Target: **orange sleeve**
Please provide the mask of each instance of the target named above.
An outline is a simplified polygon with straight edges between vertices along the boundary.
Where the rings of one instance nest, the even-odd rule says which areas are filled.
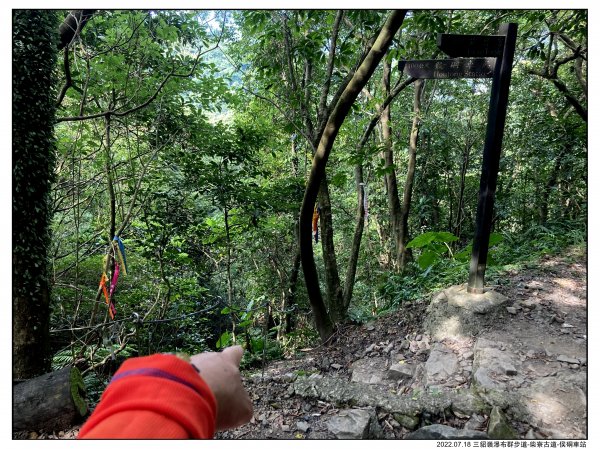
[[[78,438],[91,439],[169,439],[210,438],[214,437],[216,413],[216,402],[213,394],[207,384],[190,364],[172,355],[158,354],[145,357],[134,358],[126,360],[115,374],[95,410],[81,429]]]

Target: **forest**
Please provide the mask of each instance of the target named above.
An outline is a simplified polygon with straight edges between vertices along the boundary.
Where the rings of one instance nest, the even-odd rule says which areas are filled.
[[[163,352],[200,353],[239,344],[245,348],[242,371],[264,370],[267,364],[297,357],[309,348],[344,345],[338,334],[347,325],[363,326],[396,313],[441,289],[467,282],[473,244],[492,79],[417,79],[403,73],[401,61],[445,59],[437,44],[438,34],[495,35],[502,24],[517,23],[517,36],[490,235],[485,286],[501,287],[509,271],[538,266],[542,258],[587,248],[587,10],[418,10],[401,11],[365,10],[13,10],[12,295],[13,383],[76,366],[92,409],[123,359]]]

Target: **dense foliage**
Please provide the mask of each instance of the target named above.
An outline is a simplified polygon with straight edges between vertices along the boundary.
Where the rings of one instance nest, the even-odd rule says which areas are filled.
[[[56,366],[75,361],[85,367],[87,382],[100,382],[124,356],[171,351],[197,352],[237,342],[246,345],[248,366],[315,342],[316,336],[298,256],[298,215],[321,125],[388,15],[387,11],[164,11],[97,11],[56,67],[63,83],[71,80],[59,105],[55,130],[58,152],[51,206],[53,216],[51,341]],[[487,283],[501,282],[503,270],[574,244],[585,245],[587,206],[587,20],[586,11],[409,11],[383,62],[358,97],[336,139],[326,169],[327,182],[319,195],[321,214],[319,242],[313,244],[320,280],[329,300],[350,281],[348,318],[362,321],[442,287],[466,281],[473,234],[490,88],[490,80],[427,80],[416,110],[413,84],[402,86],[390,102],[388,124],[368,125],[380,116],[382,102],[407,78],[397,70],[398,60],[440,58],[435,45],[437,33],[494,34],[500,23],[518,22],[519,31],[496,199]],[[104,270],[111,278],[115,266],[103,261],[116,234],[125,243],[128,273],[120,276],[114,298],[118,315],[111,321],[98,284]],[[404,189],[410,188],[406,243],[408,265],[399,267],[389,189],[393,172],[401,205]],[[411,129],[416,129],[414,183],[406,183]],[[358,251],[355,276],[339,276],[353,263],[354,248]],[[359,248],[355,244],[357,221],[364,220]],[[389,69],[388,89],[383,68]],[[26,108],[15,98],[15,108]]]

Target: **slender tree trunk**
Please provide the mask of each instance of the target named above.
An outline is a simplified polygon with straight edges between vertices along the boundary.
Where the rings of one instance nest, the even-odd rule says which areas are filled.
[[[353,103],[362,89],[368,81],[391,43],[394,36],[402,24],[406,11],[393,11],[388,18],[375,42],[368,53],[340,96],[329,116],[315,153],[300,212],[300,243],[302,264],[309,298],[313,312],[316,326],[322,341],[326,341],[333,332],[333,323],[325,307],[319,285],[312,247],[311,221],[315,203],[320,186],[325,174],[325,169],[329,155],[338,132]]]
[[[227,255],[226,264],[227,289],[228,301],[228,307],[233,311],[233,285],[231,271],[231,262],[232,258],[231,253],[231,242],[229,220],[229,210],[225,205],[224,210],[224,218],[226,234]],[[231,319],[232,329],[232,337],[235,344],[236,322],[231,313],[232,321]]]
[[[109,206],[110,214],[109,218],[108,247],[106,261],[104,267],[104,271],[110,280],[114,266],[114,261],[111,256],[112,240],[115,235],[116,227],[116,199],[112,174],[111,157],[111,115],[104,116],[105,128],[105,168],[107,184],[107,188],[109,196]],[[94,324],[99,307],[101,303],[102,289],[99,288],[95,299],[89,322],[89,327]]]
[[[458,199],[458,203],[456,213],[456,218],[453,232],[459,239],[462,231],[462,224],[464,213],[464,198],[466,178],[466,174],[468,170],[472,145],[471,141],[467,141],[464,148],[463,154],[463,158],[460,171],[460,181]]]
[[[282,305],[282,317],[278,333],[278,339],[292,331],[292,313],[290,309],[296,304],[296,296],[297,284],[299,275],[301,258],[299,240],[299,219],[296,217],[294,225],[295,248],[293,261],[288,278],[288,286],[283,298]],[[297,178],[299,171],[299,164],[298,153],[296,143],[296,137],[294,134],[291,139],[292,169],[292,175]]]
[[[363,168],[361,164],[357,164],[355,168],[355,177],[356,181],[358,202],[357,207],[357,217],[352,247],[350,253],[344,286],[343,299],[343,310],[345,319],[352,298],[361,241],[364,228],[365,216],[365,192],[363,176]]]
[[[383,155],[385,164],[385,174],[384,176],[387,194],[389,212],[390,216],[391,230],[394,240],[394,244],[395,254],[398,254],[402,245],[401,242],[401,206],[399,198],[396,174],[394,164],[393,149],[391,137],[392,133],[390,122],[391,118],[390,105],[387,105],[383,111],[381,117],[381,122],[382,136],[384,147]],[[383,82],[384,92],[387,97],[390,93],[390,65],[385,59],[383,65]],[[397,262],[394,267],[399,268]]]
[[[562,161],[567,152],[568,147],[565,146],[560,152],[555,161],[555,163],[549,178],[544,187],[540,198],[539,219],[541,224],[546,224],[548,220],[548,213],[551,194],[553,188],[556,187]]]
[[[415,81],[414,110],[414,116],[411,131],[409,144],[408,165],[406,180],[405,182],[403,196],[401,221],[400,225],[399,250],[397,256],[397,261],[400,271],[404,269],[409,259],[409,254],[406,245],[409,239],[408,220],[411,203],[415,172],[417,143],[421,120],[421,97],[424,85],[422,80]]]
[[[336,323],[341,322],[345,316],[343,305],[343,296],[342,289],[334,246],[333,234],[332,210],[327,179],[326,174],[322,180],[319,194],[320,214],[321,241],[325,271],[325,280],[327,292],[327,302],[330,315],[332,320]]]
[[[282,320],[279,331],[278,338],[289,333],[293,330],[293,321],[291,308],[296,305],[296,296],[297,284],[299,275],[301,258],[299,244],[297,244],[295,254],[288,281],[288,286],[282,303],[282,307],[284,319]]]

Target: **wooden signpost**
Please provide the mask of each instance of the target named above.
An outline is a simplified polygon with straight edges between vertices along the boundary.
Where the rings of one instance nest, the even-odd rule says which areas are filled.
[[[398,64],[400,70],[415,78],[432,79],[471,78],[492,78],[492,84],[480,183],[475,234],[473,243],[467,291],[471,293],[483,293],[484,279],[492,221],[493,208],[507,108],[512,66],[516,41],[517,23],[501,24],[497,35],[492,36],[439,34],[437,41],[438,48],[452,58],[443,60],[402,61]]]

